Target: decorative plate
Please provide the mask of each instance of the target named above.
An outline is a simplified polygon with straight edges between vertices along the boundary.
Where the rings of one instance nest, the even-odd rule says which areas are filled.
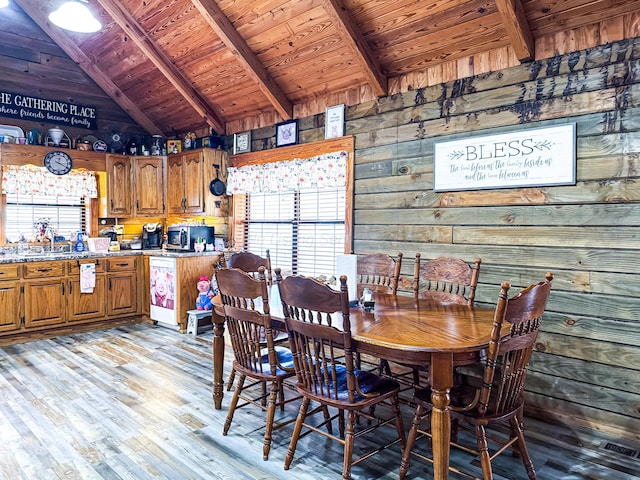
[[[106,152],[108,148],[106,143],[102,140],[98,140],[94,142],[93,146],[93,150],[97,152]]]

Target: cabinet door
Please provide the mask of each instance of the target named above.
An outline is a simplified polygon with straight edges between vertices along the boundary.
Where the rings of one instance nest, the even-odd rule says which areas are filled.
[[[134,273],[126,273],[109,274],[108,278],[108,285],[107,300],[108,306],[107,315],[116,315],[137,314],[137,275]]]
[[[66,308],[65,285],[66,282],[62,279],[51,279],[49,280],[42,280],[25,282],[24,287],[25,323],[25,328],[64,323],[66,319]]]
[[[74,321],[98,318],[104,317],[106,312],[106,288],[105,290],[106,281],[105,274],[97,275],[95,285],[92,293],[81,293],[80,281],[79,277],[70,279],[68,283],[67,299],[68,315],[68,321]]]
[[[118,155],[107,155],[106,159],[107,169],[107,211],[110,216],[131,216],[132,211],[131,206],[131,158],[126,156]]]
[[[135,196],[134,213],[137,215],[164,215],[164,209],[163,168],[163,157],[134,157],[134,178]]]
[[[167,209],[167,214],[181,214],[185,212],[185,207],[186,201],[184,189],[185,181],[185,170],[183,167],[183,155],[172,155],[167,158],[167,180],[166,187]]]
[[[0,282],[0,304],[2,309],[2,313],[0,316],[0,332],[4,332],[19,329],[21,324],[20,319],[20,300],[21,296],[20,285],[16,282]]]
[[[204,212],[204,160],[202,151],[192,152],[183,154],[184,184],[184,209],[186,213],[197,214]]]

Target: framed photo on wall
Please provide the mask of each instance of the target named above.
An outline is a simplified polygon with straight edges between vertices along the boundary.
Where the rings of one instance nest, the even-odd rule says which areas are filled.
[[[276,147],[288,146],[289,145],[294,145],[298,143],[298,119],[288,121],[279,123],[276,126]]]
[[[344,134],[344,121],[345,105],[342,104],[326,108],[325,121],[325,139],[342,137]]]
[[[233,152],[234,154],[238,154],[247,153],[251,151],[251,131],[234,134]]]

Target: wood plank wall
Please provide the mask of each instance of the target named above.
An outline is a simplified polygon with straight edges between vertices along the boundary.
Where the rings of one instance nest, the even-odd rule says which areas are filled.
[[[346,134],[355,136],[354,253],[403,252],[404,289],[408,290],[415,253],[420,252],[423,258],[454,256],[466,259],[483,258],[476,301],[495,305],[501,281],[511,280],[514,293],[531,283],[541,281],[548,270],[556,275],[531,369],[527,392],[528,411],[549,421],[583,425],[639,440],[640,428],[640,240],[640,37],[443,83],[347,107]],[[577,185],[437,193],[433,191],[433,141],[561,124],[575,121],[577,134]],[[301,143],[323,139],[323,113],[299,120]],[[272,147],[274,131],[273,126],[252,131],[253,151]]]
[[[403,274],[411,276],[411,258],[419,251],[425,259],[447,255],[468,259],[483,258],[477,301],[495,304],[501,280],[510,280],[517,289],[543,279],[545,271],[555,272],[554,284],[531,368],[527,397],[530,411],[556,421],[585,424],[638,440],[640,419],[640,255],[640,38],[572,53],[388,97],[347,109],[347,133],[356,137],[354,252],[404,252]],[[433,193],[433,141],[566,123],[577,123],[577,185],[569,186]]]

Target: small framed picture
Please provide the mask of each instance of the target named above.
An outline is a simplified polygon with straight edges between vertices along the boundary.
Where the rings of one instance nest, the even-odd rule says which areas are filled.
[[[298,119],[288,121],[279,123],[276,126],[276,147],[286,146],[290,145],[294,145],[298,143]]]
[[[234,134],[234,138],[233,149],[234,155],[236,154],[247,153],[251,151],[251,131],[246,132]]]
[[[325,139],[341,137],[344,135],[344,121],[345,105],[342,104],[326,108],[325,123]]]

